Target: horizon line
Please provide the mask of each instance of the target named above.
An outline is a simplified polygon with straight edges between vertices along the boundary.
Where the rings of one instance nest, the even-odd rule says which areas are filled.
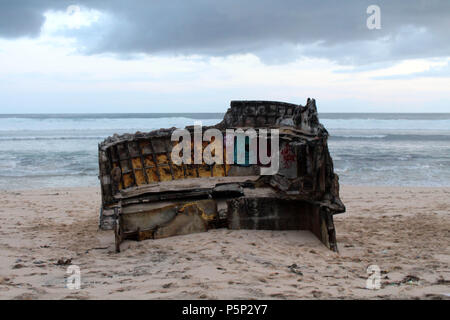
[[[227,112],[82,112],[78,113],[70,112],[63,112],[59,113],[49,112],[44,112],[42,113],[0,113],[0,116],[9,115],[7,116],[16,115],[88,115],[119,114],[117,115],[124,114],[137,114],[135,115],[144,114],[160,115],[169,114],[224,114]],[[345,111],[341,112],[317,112],[320,114],[450,114],[450,112],[352,112]]]

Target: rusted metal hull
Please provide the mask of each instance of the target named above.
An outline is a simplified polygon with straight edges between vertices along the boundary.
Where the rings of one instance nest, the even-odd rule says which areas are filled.
[[[311,230],[329,249],[337,251],[337,247],[333,216],[346,210],[339,197],[338,175],[334,174],[332,161],[327,144],[328,133],[318,120],[315,101],[309,99],[306,106],[266,101],[236,101],[232,103],[222,122],[212,127],[224,131],[229,128],[278,128],[280,132],[280,160],[278,174],[261,176],[261,165],[215,164],[186,164],[176,165],[171,161],[170,154],[175,144],[170,138],[175,128],[111,137],[99,145],[99,160],[102,195],[102,207],[99,226],[104,229],[114,228],[116,235],[116,248],[120,251],[120,243],[125,239],[153,239],[205,231],[212,228],[283,230]]]

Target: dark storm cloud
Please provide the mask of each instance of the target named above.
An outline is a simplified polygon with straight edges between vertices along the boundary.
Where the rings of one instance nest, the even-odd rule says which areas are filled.
[[[88,53],[98,53],[109,52],[121,54],[143,53],[158,54],[199,54],[219,56],[240,53],[255,53],[267,62],[283,63],[301,55],[326,58],[349,64],[355,64],[409,58],[449,56],[450,49],[450,0],[386,0],[382,1],[366,0],[337,0],[315,1],[289,0],[282,1],[268,0],[245,1],[229,0],[216,1],[208,0],[142,1],[101,0],[65,1],[6,0],[0,2],[0,36],[7,37],[30,36],[37,35],[44,20],[42,13],[49,9],[64,10],[68,5],[77,4],[107,13],[112,19],[106,23],[99,22],[86,29],[64,31],[67,36],[75,36]],[[369,30],[366,26],[367,6],[375,3],[381,7],[381,30]]]

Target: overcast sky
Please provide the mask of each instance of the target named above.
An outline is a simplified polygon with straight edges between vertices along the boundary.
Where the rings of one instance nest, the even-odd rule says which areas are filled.
[[[129,112],[225,112],[230,100],[246,99],[275,100],[304,104],[307,97],[316,98],[320,112],[450,112],[450,0],[388,0],[384,1],[344,0],[305,1],[301,0],[261,0],[249,1],[221,0],[133,1],[111,0],[0,0],[0,113]],[[381,29],[369,29],[366,22],[371,14],[365,11],[372,3],[380,7]]]

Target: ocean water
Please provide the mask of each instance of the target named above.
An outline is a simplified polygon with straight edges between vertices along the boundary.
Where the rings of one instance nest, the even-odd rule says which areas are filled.
[[[36,115],[0,115],[0,189],[16,190],[21,189],[75,186],[99,186],[97,153],[98,143],[112,134],[140,131],[149,131],[160,128],[191,126],[195,120],[201,120],[204,126],[218,123],[224,114],[185,114],[130,114]],[[339,174],[341,184],[362,185],[431,186],[450,186],[450,114],[353,114],[321,113],[320,120],[330,133],[329,148],[334,161],[335,171]]]

